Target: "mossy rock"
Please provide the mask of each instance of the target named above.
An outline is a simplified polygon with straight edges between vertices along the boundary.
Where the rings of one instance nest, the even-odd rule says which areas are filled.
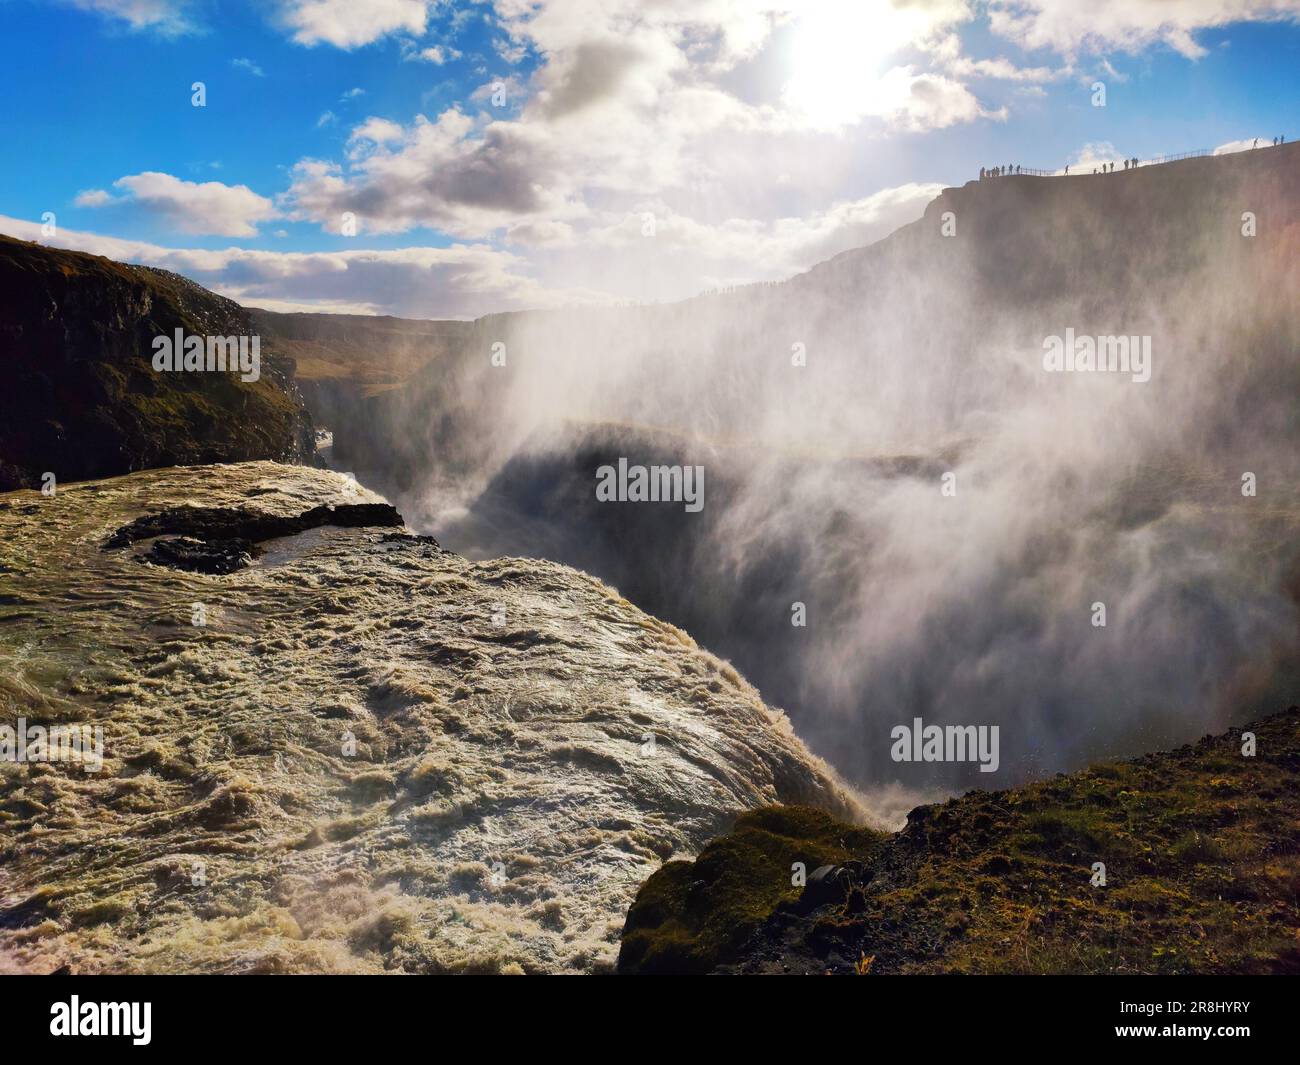
[[[801,889],[792,885],[792,865],[798,861],[809,874],[818,867],[871,856],[888,834],[847,825],[818,810],[804,807],[768,807],[741,815],[731,832],[709,843],[694,862],[672,861],[660,868],[643,886],[627,917],[618,966],[622,973],[703,973],[732,960],[750,935],[780,903],[798,899]]]
[[[1256,757],[1241,756],[1240,728],[1169,752],[1113,763],[1000,792],[977,792],[912,811],[902,832],[888,836],[843,825],[817,810],[769,808],[741,817],[731,833],[709,843],[695,862],[669,862],[644,884],[627,916],[619,972],[1153,974],[1284,973],[1300,967],[1300,708],[1293,707],[1245,727],[1259,738]],[[790,886],[790,863],[842,864],[860,862],[849,897],[802,894]]]

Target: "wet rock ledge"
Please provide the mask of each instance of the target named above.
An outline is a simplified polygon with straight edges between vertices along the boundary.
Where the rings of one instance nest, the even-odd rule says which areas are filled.
[[[275,515],[242,507],[176,507],[142,517],[118,529],[102,543],[101,550],[118,550],[144,540],[155,539],[148,552],[140,556],[140,560],[177,569],[217,575],[232,573],[245,566],[260,552],[260,543],[326,526],[350,528],[367,527],[402,527],[405,521],[395,507],[385,503],[362,503],[358,504],[319,505],[294,516]]]

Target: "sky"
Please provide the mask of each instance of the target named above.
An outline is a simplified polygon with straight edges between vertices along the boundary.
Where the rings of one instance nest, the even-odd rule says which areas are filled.
[[[1205,148],[1231,150],[1300,133],[1300,0],[417,0],[0,0],[0,33],[11,44],[0,77],[7,150],[0,171],[0,233],[172,269],[252,307],[463,319],[523,307],[679,299],[712,288],[788,277],[916,219],[941,188],[976,178],[980,167],[1010,164],[1049,170]]]

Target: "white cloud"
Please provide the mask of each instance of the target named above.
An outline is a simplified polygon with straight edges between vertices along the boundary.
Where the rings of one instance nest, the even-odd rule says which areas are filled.
[[[560,220],[583,212],[582,205],[552,188],[563,183],[548,145],[534,141],[518,123],[491,122],[471,140],[470,134],[480,129],[476,120],[453,108],[432,122],[421,116],[398,137],[394,123],[364,124],[355,130],[348,172],[342,165],[318,160],[303,160],[293,170],[293,183],[284,200],[292,218],[317,222],[336,233],[343,212],[356,214],[367,232],[399,232],[421,225],[464,236],[479,236],[524,220]]]
[[[73,201],[76,207],[98,207],[107,206],[118,201],[104,189],[92,189],[79,192]]]
[[[509,229],[508,239],[526,250],[538,273],[557,288],[599,289],[621,300],[676,300],[710,289],[752,282],[785,280],[845,250],[869,244],[921,216],[925,207],[943,186],[914,184],[880,191],[870,196],[838,202],[828,208],[801,215],[769,219],[734,217],[712,222],[695,219],[654,198],[637,202],[627,211],[596,212],[580,227],[565,223],[523,224]],[[654,221],[647,231],[647,215]]]
[[[510,236],[528,255],[476,243],[388,250],[362,249],[306,253],[230,248],[219,250],[173,248],[60,228],[56,245],[174,270],[247,305],[277,305],[420,317],[474,317],[494,311],[578,303],[601,303],[617,298],[682,298],[711,287],[757,280],[783,280],[844,250],[870,243],[918,217],[942,186],[913,184],[885,190],[806,215],[768,220],[733,218],[715,223],[700,222],[657,201],[643,201],[634,211],[593,214],[583,229],[558,220],[512,226]],[[0,217],[0,230],[23,239],[42,240],[39,223]],[[655,236],[647,238],[642,230],[642,211],[656,214]]]
[[[134,31],[151,30],[167,37],[174,37],[197,32],[199,28],[190,17],[191,4],[185,0],[61,0],[66,4],[82,10],[95,12],[114,20],[124,22]]]
[[[166,221],[182,233],[230,236],[252,236],[257,234],[256,224],[277,216],[272,202],[243,185],[227,185],[220,182],[188,182],[165,173],[145,172],[120,178],[113,185],[125,191],[122,197],[113,197],[103,190],[91,190],[79,194],[75,201],[78,206],[97,207],[128,203]]]
[[[973,60],[967,57],[958,57],[945,66],[946,72],[956,77],[979,77],[1016,82],[1041,83],[1053,81],[1068,76],[1071,68],[1031,67],[1019,67],[1006,58],[1000,57],[995,59]]]
[[[443,65],[449,61],[461,58],[462,53],[458,50],[449,46],[435,45],[419,49],[408,42],[404,42],[403,53],[403,59],[410,61],[421,61],[431,63],[435,65]]]
[[[344,211],[362,218],[367,231],[391,233],[425,225],[471,240],[501,233],[555,232],[555,223],[576,227],[597,202],[605,210],[650,194],[669,195],[705,178],[717,189],[729,181],[752,187],[753,177],[738,150],[727,161],[705,161],[717,144],[739,138],[771,146],[810,132],[832,135],[867,121],[875,131],[921,131],[984,119],[1002,119],[1006,112],[986,109],[966,86],[947,74],[898,65],[860,71],[861,38],[846,33],[833,16],[843,8],[817,0],[818,21],[805,25],[790,13],[788,0],[590,0],[495,0],[498,27],[510,42],[537,55],[538,64],[525,82],[520,76],[491,80],[462,105],[405,123],[403,137],[385,125],[382,138],[355,133],[344,160],[301,160],[282,203],[292,217],[336,229]],[[728,79],[738,65],[758,58],[780,25],[837,49],[847,57],[838,67],[813,48],[801,59],[805,88],[782,103],[745,101]],[[925,40],[970,15],[962,0],[933,0],[925,4],[874,7],[876,22],[855,12],[855,25],[889,32],[886,53]],[[507,106],[492,106],[493,89],[504,79]],[[847,104],[838,95],[847,86]]]
[[[1048,47],[1062,55],[1073,56],[1084,50],[1100,52],[1111,48],[1133,53],[1161,42],[1191,60],[1205,56],[1206,50],[1194,37],[1198,31],[1245,20],[1300,19],[1300,0],[1091,0],[1086,4],[1076,0],[994,0],[988,5],[991,31],[1029,49]]]
[[[1072,156],[1069,165],[1071,171],[1075,173],[1087,173],[1106,164],[1114,163],[1121,167],[1125,158],[1111,142],[1088,142]]]
[[[368,142],[373,145],[402,141],[405,136],[405,130],[400,124],[386,119],[375,117],[370,117],[363,123],[353,129],[349,137],[349,142]]]
[[[172,270],[247,306],[356,313],[378,313],[427,318],[471,317],[502,310],[604,300],[598,292],[547,287],[528,275],[526,263],[518,256],[482,245],[302,253],[262,251],[232,247],[220,250],[172,248],[61,228],[53,240],[41,237],[41,223],[0,216],[0,231],[12,236]]]
[[[515,65],[521,62],[527,56],[527,46],[519,42],[498,38],[493,41],[494,51],[508,64]]]
[[[1272,142],[1272,137],[1259,137],[1232,141],[1218,146],[1212,151],[1214,155],[1222,155],[1251,150],[1258,147],[1270,146]]]
[[[592,281],[614,269],[613,259],[619,260],[626,275],[637,278],[657,268],[676,285],[657,294],[666,298],[686,296],[708,285],[709,280],[779,280],[788,278],[844,251],[869,244],[923,215],[925,206],[942,191],[943,184],[911,184],[885,189],[866,197],[839,202],[812,214],[770,220],[735,218],[712,224],[700,222],[655,201],[646,201],[625,214],[600,217],[582,236],[580,243],[570,235],[569,241],[530,240],[532,233],[511,232],[522,243],[576,248],[576,258],[596,260]],[[647,215],[654,216],[653,236],[647,236],[644,225]],[[602,248],[614,253],[606,263],[599,258]]]
[[[890,120],[895,126],[915,132],[944,128],[958,123],[974,121],[979,118],[1006,119],[1005,111],[994,112],[985,110],[973,94],[961,83],[942,75],[930,73],[915,74],[911,68],[899,67],[890,71],[880,80],[870,113]]]
[[[261,67],[252,60],[247,58],[236,58],[231,60],[232,67],[245,70],[252,75],[258,77],[265,77],[265,73]]]
[[[279,21],[289,30],[294,41],[309,46],[325,43],[347,50],[368,44],[394,33],[403,32],[418,37],[426,31],[429,7],[428,0],[280,0]]]

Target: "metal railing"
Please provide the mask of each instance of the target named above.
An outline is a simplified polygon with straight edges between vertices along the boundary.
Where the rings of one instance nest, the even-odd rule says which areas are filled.
[[[1210,156],[1214,154],[1214,149],[1203,148],[1174,154],[1169,154],[1147,159],[1140,159],[1135,168],[1169,163],[1190,158]],[[1046,170],[1023,167],[1018,169],[1010,168],[1007,173],[997,176],[1033,176],[1042,177],[1065,176],[1065,169]],[[1071,176],[1089,174],[1093,171],[1085,167],[1076,170]],[[986,174],[986,179],[992,179],[992,175]],[[1270,145],[1258,145],[1259,149]],[[1071,164],[1072,169],[1080,164]],[[1116,168],[1122,168],[1122,161]],[[1243,150],[1258,150],[1257,148]]]
[[[1146,165],[1157,165],[1189,158],[1196,157],[1207,156],[1212,154],[1212,149],[1199,149],[1191,151],[1175,154],[1165,155],[1148,160],[1139,160],[1139,166]]]

